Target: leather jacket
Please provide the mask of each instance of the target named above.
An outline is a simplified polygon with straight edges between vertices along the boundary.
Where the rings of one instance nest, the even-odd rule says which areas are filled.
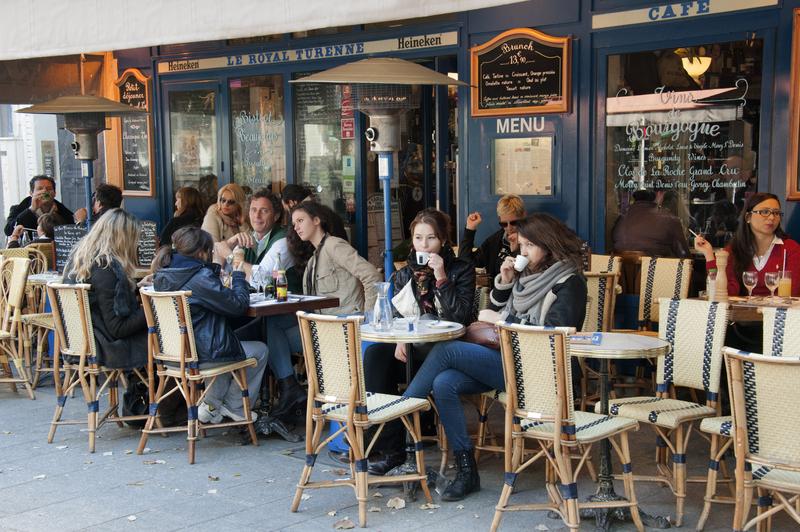
[[[241,343],[228,323],[227,318],[242,317],[249,308],[249,289],[244,272],[236,271],[232,273],[232,288],[225,288],[219,277],[219,266],[174,253],[170,267],[158,270],[154,276],[154,288],[158,291],[181,291],[190,290],[192,294],[189,299],[196,348],[200,362],[229,362],[243,360],[245,356]]]
[[[450,246],[441,249],[441,255],[444,260],[447,277],[447,281],[440,286],[433,289],[434,297],[439,304],[437,307],[439,319],[456,322],[468,325],[472,320],[474,299],[475,295],[475,269],[471,261],[456,257]],[[419,305],[419,298],[416,284],[413,279],[414,273],[412,267],[408,265],[394,274],[394,294],[399,293],[407,283],[412,282],[412,290]],[[416,264],[416,252],[412,249],[408,257],[408,264]]]

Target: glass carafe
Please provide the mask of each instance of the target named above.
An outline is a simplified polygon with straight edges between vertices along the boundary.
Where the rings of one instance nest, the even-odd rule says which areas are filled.
[[[377,331],[390,331],[392,328],[393,315],[391,303],[389,296],[390,282],[379,282],[375,284],[377,295],[372,318],[372,326]]]

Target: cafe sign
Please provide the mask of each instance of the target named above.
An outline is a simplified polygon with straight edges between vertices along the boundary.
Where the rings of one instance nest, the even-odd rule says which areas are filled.
[[[571,101],[570,75],[571,71],[571,58],[570,37],[554,37],[529,28],[520,28],[506,31],[487,42],[471,49],[471,106],[472,116],[495,116],[569,112]]]

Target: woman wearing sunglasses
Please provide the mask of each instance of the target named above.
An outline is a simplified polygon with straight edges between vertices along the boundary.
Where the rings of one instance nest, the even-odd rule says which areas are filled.
[[[226,240],[242,232],[250,232],[250,227],[246,217],[247,208],[245,208],[246,198],[245,193],[239,185],[231,183],[224,186],[219,190],[217,197],[217,203],[210,206],[207,211],[201,228],[208,232],[212,237],[215,243]]]
[[[736,233],[725,249],[730,254],[726,271],[729,295],[747,295],[742,279],[742,273],[747,272],[756,272],[758,280],[752,295],[769,295],[770,291],[766,286],[764,278],[767,272],[775,272],[783,269],[785,255],[785,269],[793,273],[792,296],[800,296],[800,245],[789,237],[781,227],[782,214],[780,202],[774,194],[761,192],[753,194],[744,203]],[[716,271],[716,263],[712,246],[704,237],[698,236],[695,240],[695,247],[705,255],[707,271]]]

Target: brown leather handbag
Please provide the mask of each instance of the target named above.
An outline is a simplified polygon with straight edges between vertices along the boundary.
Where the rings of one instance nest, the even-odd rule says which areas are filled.
[[[472,323],[467,328],[463,340],[467,342],[473,343],[497,350],[500,350],[499,338],[499,334],[495,325],[491,323],[477,321]]]

